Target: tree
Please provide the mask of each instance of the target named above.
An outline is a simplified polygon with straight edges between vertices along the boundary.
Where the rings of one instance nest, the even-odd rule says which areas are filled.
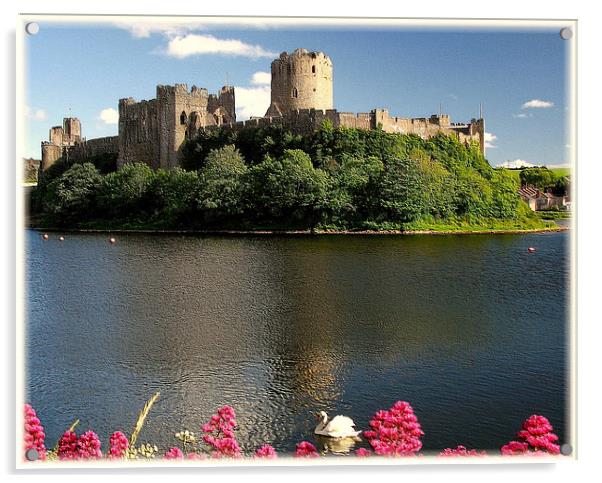
[[[223,148],[212,150],[207,157],[205,165],[199,172],[199,188],[196,198],[197,207],[203,212],[206,220],[210,222],[231,219],[241,214],[243,210],[242,202],[243,178],[247,170],[243,157],[234,145],[228,145]]]
[[[384,169],[383,161],[371,155],[364,159],[354,156],[345,156],[340,166],[333,174],[333,182],[330,190],[329,203],[333,215],[336,219],[351,222],[366,218],[373,209],[380,195],[378,189],[379,179]]]
[[[554,172],[545,167],[536,167],[532,168],[525,168],[521,170],[520,175],[521,185],[530,185],[543,190],[551,189],[555,185],[556,179]]]
[[[152,205],[149,200],[150,196],[150,187],[153,181],[154,176],[154,172],[148,165],[140,163],[133,163],[131,164],[126,164],[116,171],[105,176],[99,190],[98,196],[99,206],[105,216],[117,217],[122,219],[132,216],[138,217],[143,213],[147,212]]]
[[[247,177],[246,190],[246,204],[248,213],[265,222],[286,224],[308,224],[312,228],[322,219],[326,202],[328,179],[324,171],[314,168],[310,158],[303,150],[286,150],[282,158],[276,159],[268,156],[259,164],[250,169]]]
[[[51,194],[46,201],[46,211],[55,214],[60,221],[68,221],[76,218],[83,219],[90,218],[94,208],[96,192],[102,181],[102,177],[93,164],[88,163],[74,165],[49,184],[47,192]]]
[[[161,219],[168,224],[179,225],[190,219],[196,208],[196,195],[199,188],[199,176],[197,171],[186,171],[179,168],[174,168],[169,170],[159,169],[155,173],[148,191],[153,194],[149,198],[150,208],[154,218]]]
[[[411,222],[428,213],[428,204],[425,189],[424,179],[418,167],[418,162],[410,159],[402,159],[396,158],[388,161],[384,166],[384,170],[379,180],[378,188],[380,212],[375,215],[382,221]]]

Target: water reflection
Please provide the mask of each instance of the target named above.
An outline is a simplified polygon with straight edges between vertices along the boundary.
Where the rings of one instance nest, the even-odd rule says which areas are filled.
[[[522,419],[535,411],[546,414],[564,435],[565,339],[567,298],[566,233],[520,236],[418,237],[226,238],[166,236],[121,236],[117,245],[109,245],[103,236],[70,234],[64,242],[42,242],[35,232],[28,232],[28,361],[27,382],[29,397],[48,426],[48,439],[56,440],[75,417],[105,436],[117,429],[129,430],[146,399],[157,389],[162,392],[141,438],[166,446],[176,444],[172,434],[184,428],[196,431],[218,406],[231,403],[238,413],[240,441],[247,451],[269,442],[280,450],[293,450],[296,442],[313,438],[314,411],[349,414],[363,430],[373,412],[403,398],[412,402],[425,430],[424,448],[435,449],[459,443],[484,448],[496,447],[512,437]],[[527,255],[526,246],[539,246],[536,256]],[[320,442],[325,452],[340,452]]]

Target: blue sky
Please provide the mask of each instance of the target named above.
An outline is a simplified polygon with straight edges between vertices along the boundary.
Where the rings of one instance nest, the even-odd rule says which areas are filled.
[[[483,102],[488,142],[487,157],[493,165],[520,160],[531,164],[566,165],[569,159],[566,140],[567,96],[566,64],[568,60],[567,43],[560,38],[557,30],[451,30],[398,27],[382,29],[367,27],[356,28],[291,26],[193,24],[160,24],[153,20],[145,24],[65,24],[41,22],[39,34],[26,38],[26,156],[40,158],[40,140],[47,140],[49,126],[60,124],[63,117],[70,114],[80,118],[84,136],[91,138],[117,134],[116,111],[119,98],[131,96],[139,100],[154,98],[156,84],[189,83],[215,92],[226,82],[236,87],[238,119],[263,114],[269,103],[269,77],[270,63],[275,54],[300,47],[323,51],[331,57],[334,67],[334,104],[341,111],[365,112],[377,107],[386,107],[394,115],[405,117],[426,117],[438,111],[440,102],[455,123],[477,117],[479,103]]]

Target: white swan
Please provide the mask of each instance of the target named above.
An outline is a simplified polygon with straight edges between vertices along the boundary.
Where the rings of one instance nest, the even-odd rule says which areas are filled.
[[[327,413],[321,410],[317,415],[319,422],[315,429],[315,434],[333,438],[350,438],[357,437],[361,432],[354,429],[355,424],[352,419],[346,416],[337,415],[329,422]]]

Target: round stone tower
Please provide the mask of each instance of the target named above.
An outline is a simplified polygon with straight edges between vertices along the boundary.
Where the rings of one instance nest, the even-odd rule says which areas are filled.
[[[271,63],[271,104],[265,116],[280,116],[291,110],[300,109],[313,109],[322,110],[333,109],[333,66],[329,57],[321,52],[309,52],[305,49],[297,49],[291,54],[284,52]]]

